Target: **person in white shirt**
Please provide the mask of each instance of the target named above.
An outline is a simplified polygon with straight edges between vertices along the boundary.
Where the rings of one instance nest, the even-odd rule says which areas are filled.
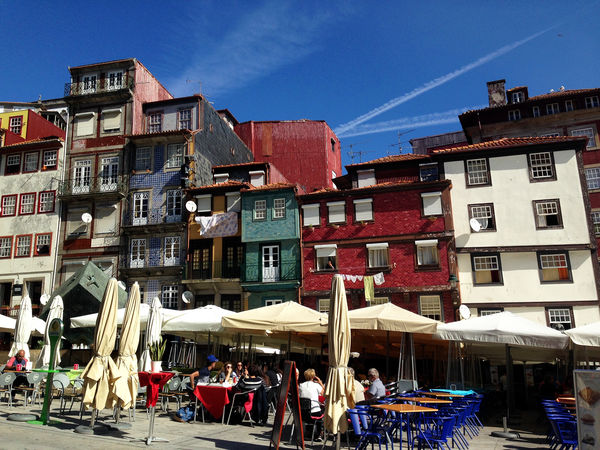
[[[311,400],[311,413],[320,413],[322,410],[319,400],[319,396],[323,396],[325,388],[321,380],[317,377],[314,369],[310,368],[304,372],[304,377],[306,381],[299,385],[299,394],[300,398],[307,398]]]
[[[348,370],[353,379],[355,391],[355,403],[362,402],[365,400],[365,389],[363,385],[355,378],[355,373],[354,369],[350,367]]]

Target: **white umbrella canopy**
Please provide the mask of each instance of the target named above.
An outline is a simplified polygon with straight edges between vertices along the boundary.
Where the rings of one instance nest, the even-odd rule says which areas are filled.
[[[136,352],[139,344],[140,326],[139,314],[140,306],[140,292],[138,283],[135,282],[130,291],[128,301],[126,307],[126,312],[121,332],[121,337],[116,364],[120,377],[111,387],[111,394],[121,408],[126,409],[132,406],[133,401],[137,395],[139,386],[139,381],[137,369],[137,361]]]
[[[96,325],[93,347],[94,355],[81,376],[84,381],[84,389],[83,404],[97,410],[112,408],[114,404],[113,399],[109,397],[111,383],[116,381],[120,376],[114,361],[109,357],[115,346],[117,328],[116,319],[116,314],[118,302],[118,286],[116,278],[111,278],[107,285]]]
[[[600,347],[600,322],[595,322],[590,324],[570,329],[565,331],[565,332],[570,338],[573,343],[579,345],[583,346]]]
[[[329,367],[325,392],[325,409],[324,422],[326,429],[334,433],[344,433],[347,429],[347,420],[345,414],[346,409],[354,407],[355,403],[354,396],[354,381],[347,368],[350,353],[351,341],[350,321],[348,315],[347,299],[342,276],[338,274],[333,276],[330,300],[330,307],[328,321]]]
[[[71,328],[77,328],[94,327],[97,319],[98,313],[84,315],[70,318],[70,324]],[[150,313],[150,305],[145,303],[140,304],[139,313],[139,321],[141,326],[145,327],[147,323]],[[163,314],[164,320],[180,315],[182,311],[163,308]],[[117,325],[122,326],[125,316],[126,308],[121,308],[117,310]]]
[[[15,328],[16,320],[10,317],[2,315],[0,315],[0,332],[13,332]]]
[[[10,356],[14,356],[19,350],[25,350],[25,359],[30,360],[30,353],[28,345],[32,329],[32,308],[31,301],[29,296],[25,296],[21,302],[18,315],[16,321],[14,332],[14,339],[9,354]]]
[[[351,330],[377,330],[395,332],[404,332],[430,334],[435,333],[440,322],[434,320],[414,313],[397,306],[390,302],[386,303],[352,310],[348,312],[350,321]]]
[[[36,363],[36,367],[39,368],[50,365],[50,353],[51,347],[50,343],[49,330],[50,323],[57,318],[62,320],[63,317],[64,305],[61,295],[56,295],[53,299],[48,313],[44,335],[44,344]],[[55,366],[59,364],[61,360],[60,353],[60,348],[58,348],[56,352],[55,361]]]
[[[139,365],[139,369],[142,371],[150,371],[151,367],[151,359],[149,349],[149,345],[156,343],[160,340],[163,321],[163,310],[162,305],[158,297],[154,297],[151,304],[149,318],[146,325],[146,332],[144,342],[144,349],[140,358]]]
[[[161,330],[172,334],[185,337],[193,337],[195,333],[222,332],[223,328],[221,321],[223,317],[227,317],[235,314],[233,311],[227,310],[214,305],[209,305],[189,310],[178,311],[179,314],[170,317],[166,317]]]
[[[560,332],[507,311],[500,313],[439,325],[437,329],[436,337],[446,340],[471,342],[515,345],[564,350],[568,344],[568,337]]]

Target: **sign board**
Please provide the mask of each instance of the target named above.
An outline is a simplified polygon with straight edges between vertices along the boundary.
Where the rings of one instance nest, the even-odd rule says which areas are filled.
[[[305,449],[301,412],[296,365],[294,361],[285,361],[284,372],[282,378],[278,397],[277,408],[274,418],[274,422],[269,447],[273,446],[275,449],[279,449],[284,422],[285,413],[288,405],[291,411],[296,439],[296,448],[300,448]]]
[[[23,292],[23,285],[21,284],[13,284],[12,289],[12,295],[15,296],[22,296]]]
[[[600,371],[586,370],[574,370],[574,394],[576,401],[577,432],[578,432],[579,449],[584,450],[589,450],[598,449],[600,445]]]

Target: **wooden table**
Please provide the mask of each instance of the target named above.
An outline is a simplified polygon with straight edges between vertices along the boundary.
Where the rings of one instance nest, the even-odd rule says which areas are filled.
[[[418,403],[425,404],[451,404],[454,402],[451,400],[446,400],[434,398],[426,397],[397,397],[398,401],[399,400]]]
[[[371,407],[386,410],[392,411],[403,414],[404,413],[416,413],[433,412],[437,412],[439,409],[427,407],[415,405],[405,404],[378,404],[376,405],[370,405]]]
[[[576,400],[575,397],[560,397],[555,400],[560,403],[569,404],[573,405],[576,404]]]
[[[464,395],[460,395],[442,392],[421,392],[421,394],[437,397],[444,398],[461,398],[465,397]]]

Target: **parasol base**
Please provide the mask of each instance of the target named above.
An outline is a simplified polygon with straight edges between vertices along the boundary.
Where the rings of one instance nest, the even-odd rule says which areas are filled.
[[[99,424],[92,427],[85,425],[81,425],[76,427],[74,431],[77,433],[87,435],[96,435],[109,434],[110,428],[104,425]]]
[[[22,422],[37,421],[38,417],[37,415],[31,414],[14,413],[7,416],[7,420],[11,421]]]
[[[497,437],[507,439],[516,439],[520,438],[520,434],[508,431],[495,431],[490,434],[493,437]]]

